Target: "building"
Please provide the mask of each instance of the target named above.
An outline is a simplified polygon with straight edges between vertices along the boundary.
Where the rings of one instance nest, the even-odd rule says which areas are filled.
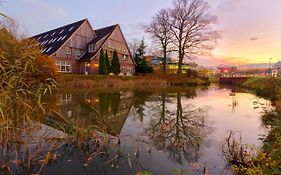
[[[225,66],[227,67],[218,67],[217,70],[218,68],[218,73],[220,76],[224,76],[229,77],[234,76],[237,72],[237,67],[229,67]]]
[[[144,57],[145,60],[150,67],[152,67],[154,72],[162,72],[163,68],[163,57],[153,56],[154,55],[149,55]],[[168,73],[177,73],[178,69],[178,65],[177,61],[173,61],[172,58],[168,57],[166,60],[166,64],[167,64],[166,68]],[[188,69],[192,68],[191,67],[190,64],[186,63],[183,63],[182,67],[183,73],[186,73]]]
[[[65,73],[86,74],[97,74],[99,66],[99,56],[101,49],[108,52],[109,58],[111,60],[114,51],[117,51],[120,64],[121,73],[127,74],[131,74],[135,73],[135,64],[130,52],[124,36],[119,25],[114,25],[94,30],[88,20],[87,18],[82,20],[71,24],[69,24],[34,36],[30,38],[37,40],[43,48],[42,53],[46,54],[53,57],[55,59],[59,72]]]

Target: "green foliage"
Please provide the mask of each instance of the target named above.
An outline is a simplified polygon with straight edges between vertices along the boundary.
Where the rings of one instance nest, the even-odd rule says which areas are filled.
[[[108,75],[111,71],[111,68],[108,55],[108,53],[106,50],[105,55],[105,61],[107,73]]]
[[[100,51],[99,64],[99,75],[107,75],[108,72],[107,71],[106,63],[104,51],[102,50]]]
[[[145,171],[143,172],[139,172],[135,175],[153,175],[149,172]]]
[[[120,72],[120,64],[117,51],[114,51],[113,56],[111,63],[111,69],[112,73],[116,74],[117,76]]]
[[[193,172],[191,170],[187,170],[175,168],[174,168],[170,171],[174,174],[180,174],[181,175],[186,174],[190,174]]]
[[[145,44],[144,39],[142,39],[140,44],[139,45],[135,54],[134,55],[134,59],[136,63],[136,73],[149,73],[153,72],[153,71],[152,67],[148,66],[148,65],[144,58],[145,52],[145,50],[147,46]]]

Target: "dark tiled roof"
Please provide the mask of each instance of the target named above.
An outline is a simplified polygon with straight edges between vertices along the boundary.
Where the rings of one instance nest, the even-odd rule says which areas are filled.
[[[70,24],[42,33],[31,37],[30,39],[34,39],[36,40],[44,47],[43,52],[44,53],[48,55],[51,55],[57,51],[72,35],[87,19],[83,19],[83,20]]]
[[[110,26],[102,28],[95,30],[96,38],[94,38],[91,42],[90,41],[88,45],[92,44],[96,44],[98,42],[102,39],[106,37],[109,37],[110,35],[118,25],[113,25],[111,26]],[[79,60],[83,61],[88,60],[95,56],[97,53],[101,48],[96,48],[96,51],[94,52],[89,53],[87,49],[87,51]],[[107,39],[107,38],[103,41],[105,42]],[[101,47],[103,44],[105,43],[101,43]]]

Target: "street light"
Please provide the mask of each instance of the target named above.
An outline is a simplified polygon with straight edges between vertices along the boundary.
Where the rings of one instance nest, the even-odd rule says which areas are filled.
[[[271,62],[272,58],[269,58],[269,67],[268,71],[269,70],[268,74],[270,77],[271,69]]]

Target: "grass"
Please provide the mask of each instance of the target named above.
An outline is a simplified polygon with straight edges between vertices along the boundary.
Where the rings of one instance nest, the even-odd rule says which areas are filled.
[[[63,87],[95,88],[149,88],[158,87],[179,86],[190,85],[188,86],[201,85],[207,85],[208,83],[207,79],[204,79],[195,77],[189,78],[185,75],[173,74],[146,74],[135,76],[112,76],[90,75],[88,76],[84,75],[80,75],[66,74],[68,75],[63,75],[60,81],[60,86]]]

